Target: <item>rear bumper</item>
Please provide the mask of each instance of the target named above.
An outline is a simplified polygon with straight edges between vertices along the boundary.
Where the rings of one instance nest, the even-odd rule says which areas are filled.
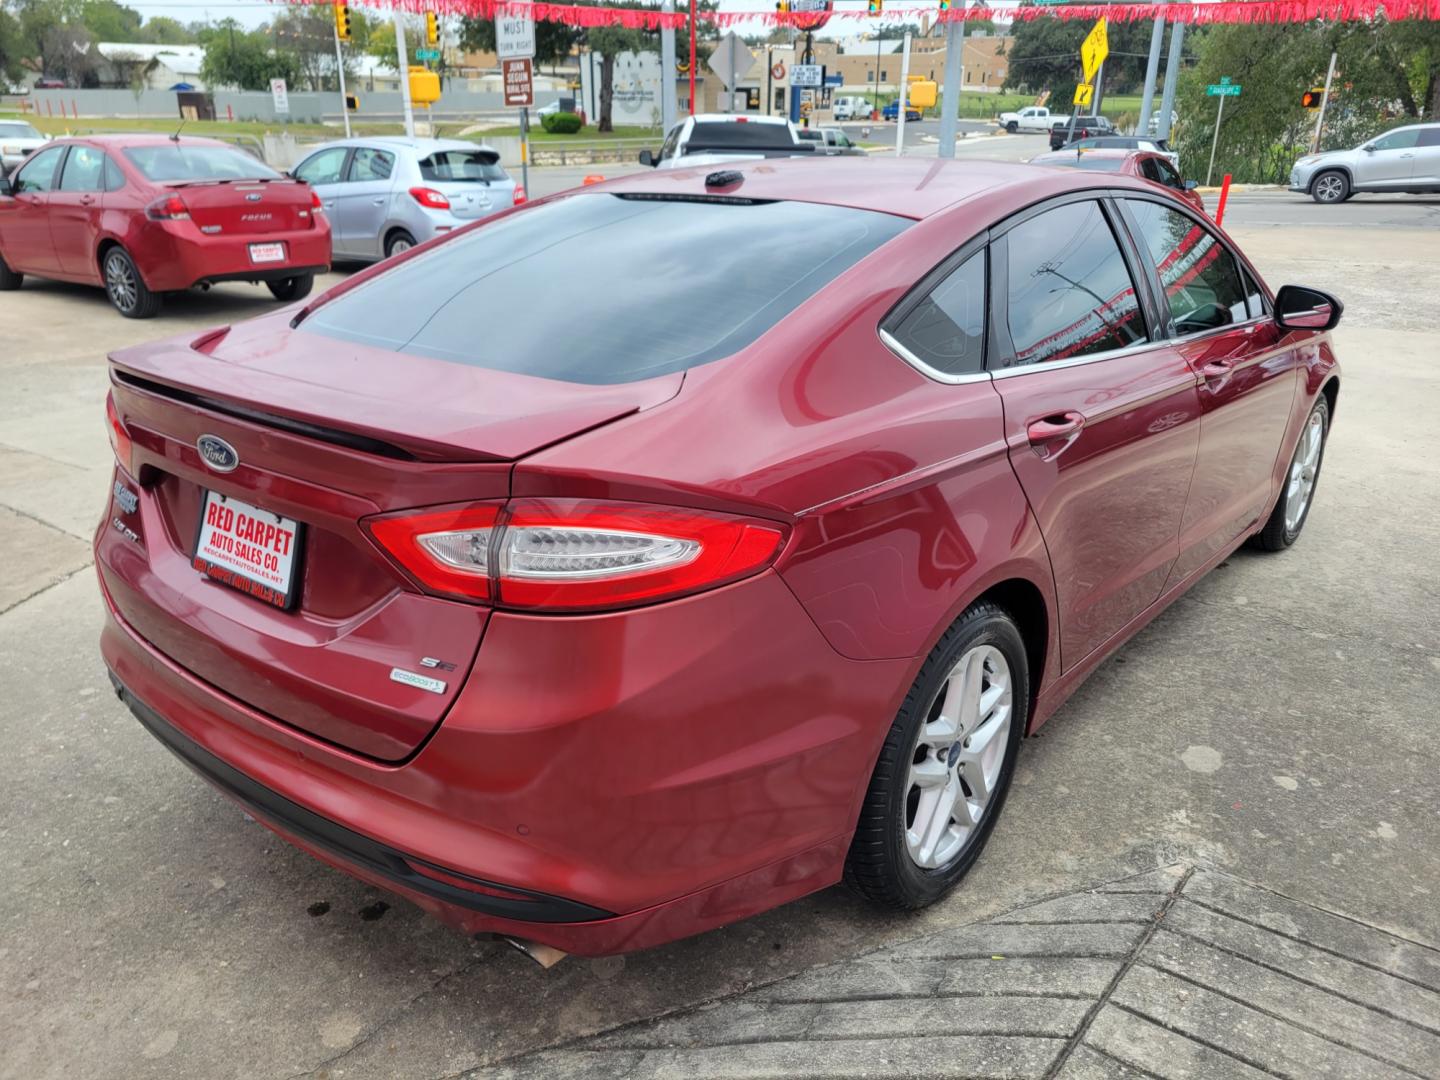
[[[641,949],[735,921],[836,883],[877,751],[908,678],[910,661],[849,661],[833,651],[778,576],[769,573],[696,597],[626,613],[562,618],[494,614],[464,692],[433,736],[405,762],[388,764],[361,757],[266,716],[179,667],[141,638],[105,596],[108,615],[100,646],[107,666],[142,721],[165,744],[281,836],[355,877],[398,893],[463,932],[513,935],[586,956]]]
[[[324,273],[331,265],[331,238],[328,223],[321,219],[313,228],[247,236],[202,235],[190,221],[166,224],[162,230],[154,230],[142,248],[131,251],[149,288],[155,291],[175,291],[187,289],[202,282],[237,281],[272,281],[307,273]],[[250,256],[250,244],[277,243],[285,244],[285,260],[275,263],[254,263]]]

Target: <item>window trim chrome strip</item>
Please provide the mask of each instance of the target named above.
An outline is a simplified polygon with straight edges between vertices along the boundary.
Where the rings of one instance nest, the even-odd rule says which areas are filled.
[[[988,371],[958,374],[947,373],[933,367],[921,359],[902,344],[885,328],[881,327],[877,330],[881,341],[892,353],[932,381],[948,385],[961,385],[989,380],[995,373]]]
[[[1120,349],[1115,349],[1057,361],[1043,361],[993,370],[988,373],[996,379],[1043,372],[1084,365],[1137,354],[1144,351],[1167,346],[1172,343],[1168,339],[1150,340]]]

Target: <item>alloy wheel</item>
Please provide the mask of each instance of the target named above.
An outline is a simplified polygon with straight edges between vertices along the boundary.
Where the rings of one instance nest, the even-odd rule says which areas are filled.
[[[1339,201],[1343,190],[1342,180],[1334,174],[1327,174],[1319,179],[1316,183],[1315,188],[1320,201],[1327,202]]]
[[[1013,699],[1011,671],[1003,653],[992,645],[979,645],[963,653],[941,686],[919,731],[907,779],[904,831],[907,854],[917,866],[931,871],[953,862],[965,849],[986,814],[1008,752]]]
[[[413,245],[411,241],[405,237],[397,237],[390,243],[390,254],[393,256],[409,250]]]
[[[122,311],[130,311],[137,305],[138,291],[134,268],[121,252],[115,251],[108,256],[105,263],[106,288],[115,306]]]
[[[1324,416],[1317,411],[1311,414],[1302,435],[1289,471],[1286,491],[1285,526],[1288,533],[1297,531],[1308,507],[1316,482],[1324,436]]]

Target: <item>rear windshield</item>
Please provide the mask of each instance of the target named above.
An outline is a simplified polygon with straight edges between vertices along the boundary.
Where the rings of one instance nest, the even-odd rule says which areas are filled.
[[[470,231],[325,304],[302,324],[305,329],[328,337],[479,367],[586,384],[629,382],[687,369],[731,354],[749,344],[842,272],[907,227],[903,218],[865,210],[794,202],[736,204],[591,193],[537,206]]]
[[[504,170],[498,163],[494,151],[447,150],[436,152],[420,161],[419,166],[423,180],[434,182],[470,181],[474,182],[503,180],[508,178]]]
[[[732,148],[784,148],[796,145],[786,124],[773,123],[728,122],[697,122],[687,141],[687,148],[693,153],[697,147]]]
[[[1109,172],[1119,172],[1126,161],[1124,157],[1102,157],[1090,154],[1081,154],[1074,157],[1061,160],[1050,160],[1043,162],[1043,164],[1061,167],[1077,168],[1086,171]]]
[[[150,180],[155,182],[263,179],[278,179],[280,174],[253,157],[239,150],[222,147],[171,143],[127,148],[122,152]]]
[[[19,122],[0,122],[0,138],[40,139],[44,137],[33,127],[27,123]]]

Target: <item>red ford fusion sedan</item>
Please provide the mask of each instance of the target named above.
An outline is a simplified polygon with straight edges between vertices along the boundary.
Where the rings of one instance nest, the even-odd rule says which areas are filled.
[[[1167,189],[1204,214],[1205,206],[1196,181],[1185,180],[1167,155],[1157,152],[1102,148],[1069,148],[1049,152],[1030,159],[1030,164],[1070,168],[1096,172],[1105,172],[1141,178]]]
[[[1299,538],[1309,512],[1340,382],[1329,334],[1342,309],[1331,295],[1290,285],[1273,293],[1231,239],[1184,203],[1138,179],[1026,166],[859,158],[654,172],[551,197],[416,248],[286,312],[112,355],[108,421],[117,460],[112,495],[94,544],[108,616],[100,646],[120,697],[161,742],[268,826],[321,859],[410,899],[458,927],[591,955],[638,949],[728,923],[843,880],[880,905],[915,909],[944,895],[974,862],[999,818],[1021,746],[1098,663],[1243,542],[1278,552]],[[567,298],[548,318],[524,317],[540,295]]]
[[[0,290],[19,289],[26,275],[104,286],[115,309],[128,318],[146,318],[158,314],[164,293],[225,281],[265,282],[276,299],[292,302],[310,294],[315,275],[330,268],[330,229],[316,194],[305,184],[282,176],[250,155],[218,140],[156,135],[117,135],[59,139],[36,152],[0,186]]]

